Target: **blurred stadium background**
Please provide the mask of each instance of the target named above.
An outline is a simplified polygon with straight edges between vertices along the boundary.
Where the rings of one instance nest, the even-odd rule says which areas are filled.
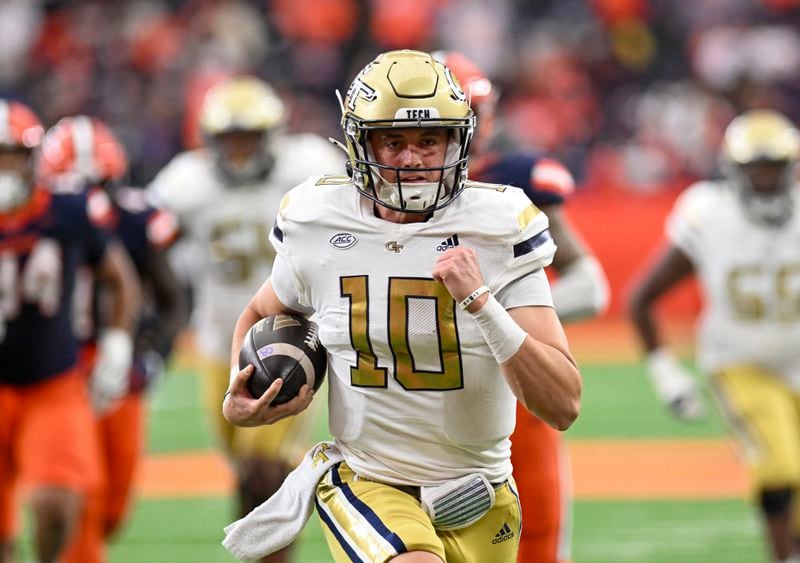
[[[344,89],[356,71],[382,49],[403,48],[459,50],[478,62],[501,90],[499,144],[544,151],[566,163],[580,183],[567,212],[605,266],[614,292],[606,317],[568,329],[586,381],[584,412],[567,436],[575,467],[574,554],[577,562],[765,562],[758,522],[747,506],[746,480],[717,418],[689,426],[671,420],[648,389],[631,333],[621,315],[628,285],[659,240],[663,218],[678,192],[693,180],[716,174],[716,147],[725,124],[738,112],[760,106],[778,109],[796,121],[800,118],[800,0],[351,0],[122,0],[66,1],[4,0],[0,2],[0,95],[28,102],[50,125],[64,115],[87,113],[103,118],[123,140],[132,158],[131,183],[144,186],[176,152],[199,143],[195,119],[204,91],[221,78],[246,71],[275,84],[292,111],[288,129],[340,137],[334,88]],[[231,561],[218,542],[233,513],[227,494],[232,482],[200,413],[195,367],[183,357],[173,362],[170,377],[153,394],[148,460],[139,478],[140,496],[129,525],[112,550],[112,562]],[[692,353],[690,319],[698,307],[696,289],[688,287],[669,299],[662,310],[687,361]],[[327,561],[322,539],[315,521],[304,534],[298,562]]]

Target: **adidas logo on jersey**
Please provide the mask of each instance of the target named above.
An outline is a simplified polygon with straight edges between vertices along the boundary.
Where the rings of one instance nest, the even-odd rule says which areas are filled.
[[[499,532],[497,533],[492,541],[492,544],[498,544],[513,538],[515,536],[515,532],[511,530],[507,523],[504,523]]]
[[[436,250],[442,252],[459,245],[458,235],[455,234],[443,241],[437,246]]]

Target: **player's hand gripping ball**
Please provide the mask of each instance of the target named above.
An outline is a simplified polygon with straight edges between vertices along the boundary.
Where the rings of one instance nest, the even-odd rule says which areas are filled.
[[[271,404],[276,405],[286,403],[298,395],[302,385],[307,384],[316,391],[324,381],[327,365],[327,353],[319,341],[317,324],[299,315],[279,314],[266,317],[252,326],[246,334],[239,356],[239,366],[242,370],[249,364],[254,365],[254,371],[247,383],[248,390],[254,398],[260,398],[276,378],[283,378],[283,385],[279,393]]]

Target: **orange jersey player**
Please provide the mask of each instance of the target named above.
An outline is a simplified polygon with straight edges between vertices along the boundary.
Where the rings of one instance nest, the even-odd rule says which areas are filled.
[[[174,338],[182,324],[184,314],[181,288],[164,254],[177,235],[177,222],[172,215],[149,204],[142,190],[119,185],[127,171],[127,159],[124,148],[105,124],[94,117],[76,116],[62,119],[47,132],[43,144],[40,173],[50,182],[53,191],[84,191],[88,185],[103,189],[111,201],[109,228],[126,249],[149,296],[137,317],[132,367],[125,375],[123,396],[112,402],[95,402],[97,438],[100,445],[102,480],[85,505],[79,532],[63,559],[68,563],[93,563],[105,560],[104,541],[121,525],[130,502],[133,478],[143,447],[145,422],[145,390],[160,374]],[[75,319],[76,330],[85,341],[84,360],[91,367],[103,361],[99,338],[105,324],[102,313],[93,306],[99,286],[91,278],[82,278],[84,283],[79,292],[84,305]]]
[[[33,164],[44,132],[38,119],[29,108],[15,101],[0,100],[0,315],[0,440],[0,562],[11,562],[16,521],[14,499],[17,483],[25,488],[34,519],[36,560],[57,561],[76,529],[82,503],[97,480],[97,453],[89,395],[79,362],[79,343],[72,329],[73,291],[77,270],[88,264],[96,277],[109,287],[112,313],[107,326],[115,347],[118,367],[130,363],[130,331],[139,291],[132,266],[122,248],[109,238],[106,228],[111,219],[108,198],[101,192],[54,194],[34,181]],[[95,397],[113,400],[116,390],[114,369],[93,371],[89,384]]]
[[[608,301],[608,287],[600,265],[580,241],[560,210],[566,198],[574,189],[573,177],[564,165],[557,161],[531,152],[498,153],[490,149],[496,102],[491,83],[471,60],[458,52],[440,52],[435,55],[451,69],[461,83],[478,118],[477,133],[470,156],[470,177],[475,180],[521,187],[534,204],[545,212],[550,222],[550,231],[558,249],[551,265],[558,275],[552,286],[553,301],[560,320],[567,322],[596,315],[604,310]],[[517,405],[517,427],[512,436],[512,462],[523,509],[523,525],[518,561],[523,562],[551,563],[568,561],[570,557],[570,474],[569,463],[558,432]]]

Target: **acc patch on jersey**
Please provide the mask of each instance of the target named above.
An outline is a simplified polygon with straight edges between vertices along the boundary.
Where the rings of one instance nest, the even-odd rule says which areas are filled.
[[[353,234],[345,232],[341,232],[336,234],[329,240],[330,244],[336,248],[341,249],[346,249],[350,248],[355,245],[358,240]]]

